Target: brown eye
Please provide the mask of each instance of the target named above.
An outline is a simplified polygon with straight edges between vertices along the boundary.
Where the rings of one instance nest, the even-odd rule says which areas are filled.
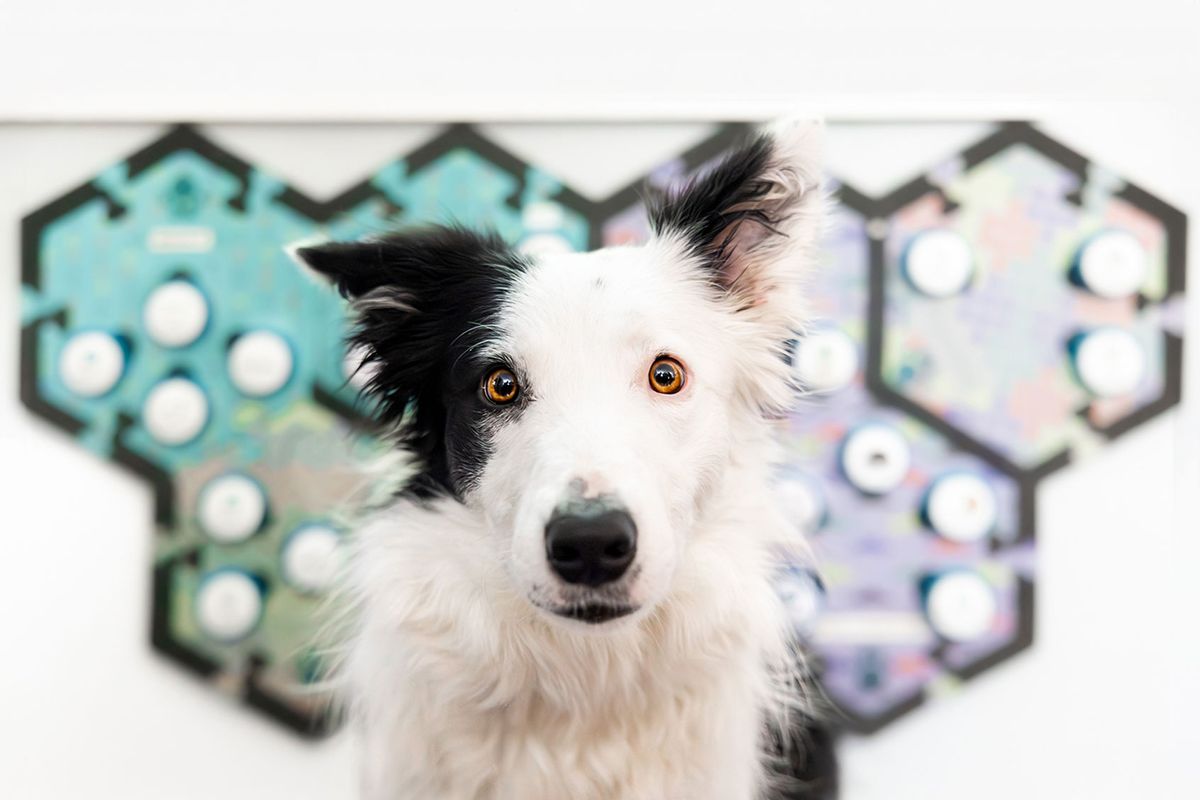
[[[483,388],[485,397],[494,404],[503,405],[511,402],[517,398],[519,387],[516,376],[507,368],[496,368],[485,377]]]
[[[655,360],[649,371],[649,380],[651,388],[661,394],[674,394],[681,390],[684,384],[685,376],[683,366],[674,358],[663,356]]]

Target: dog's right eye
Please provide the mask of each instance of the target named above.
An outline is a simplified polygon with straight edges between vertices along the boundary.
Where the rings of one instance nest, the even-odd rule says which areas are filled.
[[[488,373],[484,380],[483,391],[486,399],[494,404],[501,405],[507,404],[515,400],[519,392],[519,386],[516,376],[508,368],[497,368]]]
[[[676,394],[683,388],[685,377],[685,372],[681,362],[669,356],[661,356],[653,362],[649,372],[649,381],[652,389],[661,394]]]

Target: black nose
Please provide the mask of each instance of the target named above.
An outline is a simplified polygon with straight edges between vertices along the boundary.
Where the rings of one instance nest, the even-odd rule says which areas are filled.
[[[596,587],[616,580],[624,574],[636,555],[636,526],[629,513],[621,509],[612,509],[592,514],[554,514],[546,526],[545,533],[547,558],[553,570],[566,582]]]

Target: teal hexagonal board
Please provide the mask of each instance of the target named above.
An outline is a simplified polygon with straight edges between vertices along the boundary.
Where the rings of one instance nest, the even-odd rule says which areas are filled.
[[[294,265],[282,248],[289,243],[323,237],[354,238],[417,223],[448,220],[494,228],[515,244],[583,248],[591,229],[576,197],[553,178],[457,125],[330,201],[315,201],[219,147],[192,127],[182,126],[28,217],[23,222],[22,396],[26,405],[101,455],[136,472],[154,487],[156,521],[152,642],[174,661],[303,733],[320,733],[326,724],[320,696],[309,685],[320,669],[312,643],[322,597],[334,568],[339,537],[336,510],[368,486],[360,467],[384,447],[371,433],[352,380],[354,363],[343,347],[347,313],[343,300]]]

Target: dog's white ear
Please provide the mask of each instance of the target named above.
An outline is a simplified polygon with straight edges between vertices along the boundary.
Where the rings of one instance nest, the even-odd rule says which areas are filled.
[[[809,268],[823,223],[825,200],[822,189],[824,126],[820,121],[788,119],[769,125],[710,170],[674,192],[651,199],[649,206],[651,226],[658,238],[681,245],[731,301],[737,311],[773,328],[775,334],[784,338],[803,321],[803,305],[800,293],[803,273]]]

